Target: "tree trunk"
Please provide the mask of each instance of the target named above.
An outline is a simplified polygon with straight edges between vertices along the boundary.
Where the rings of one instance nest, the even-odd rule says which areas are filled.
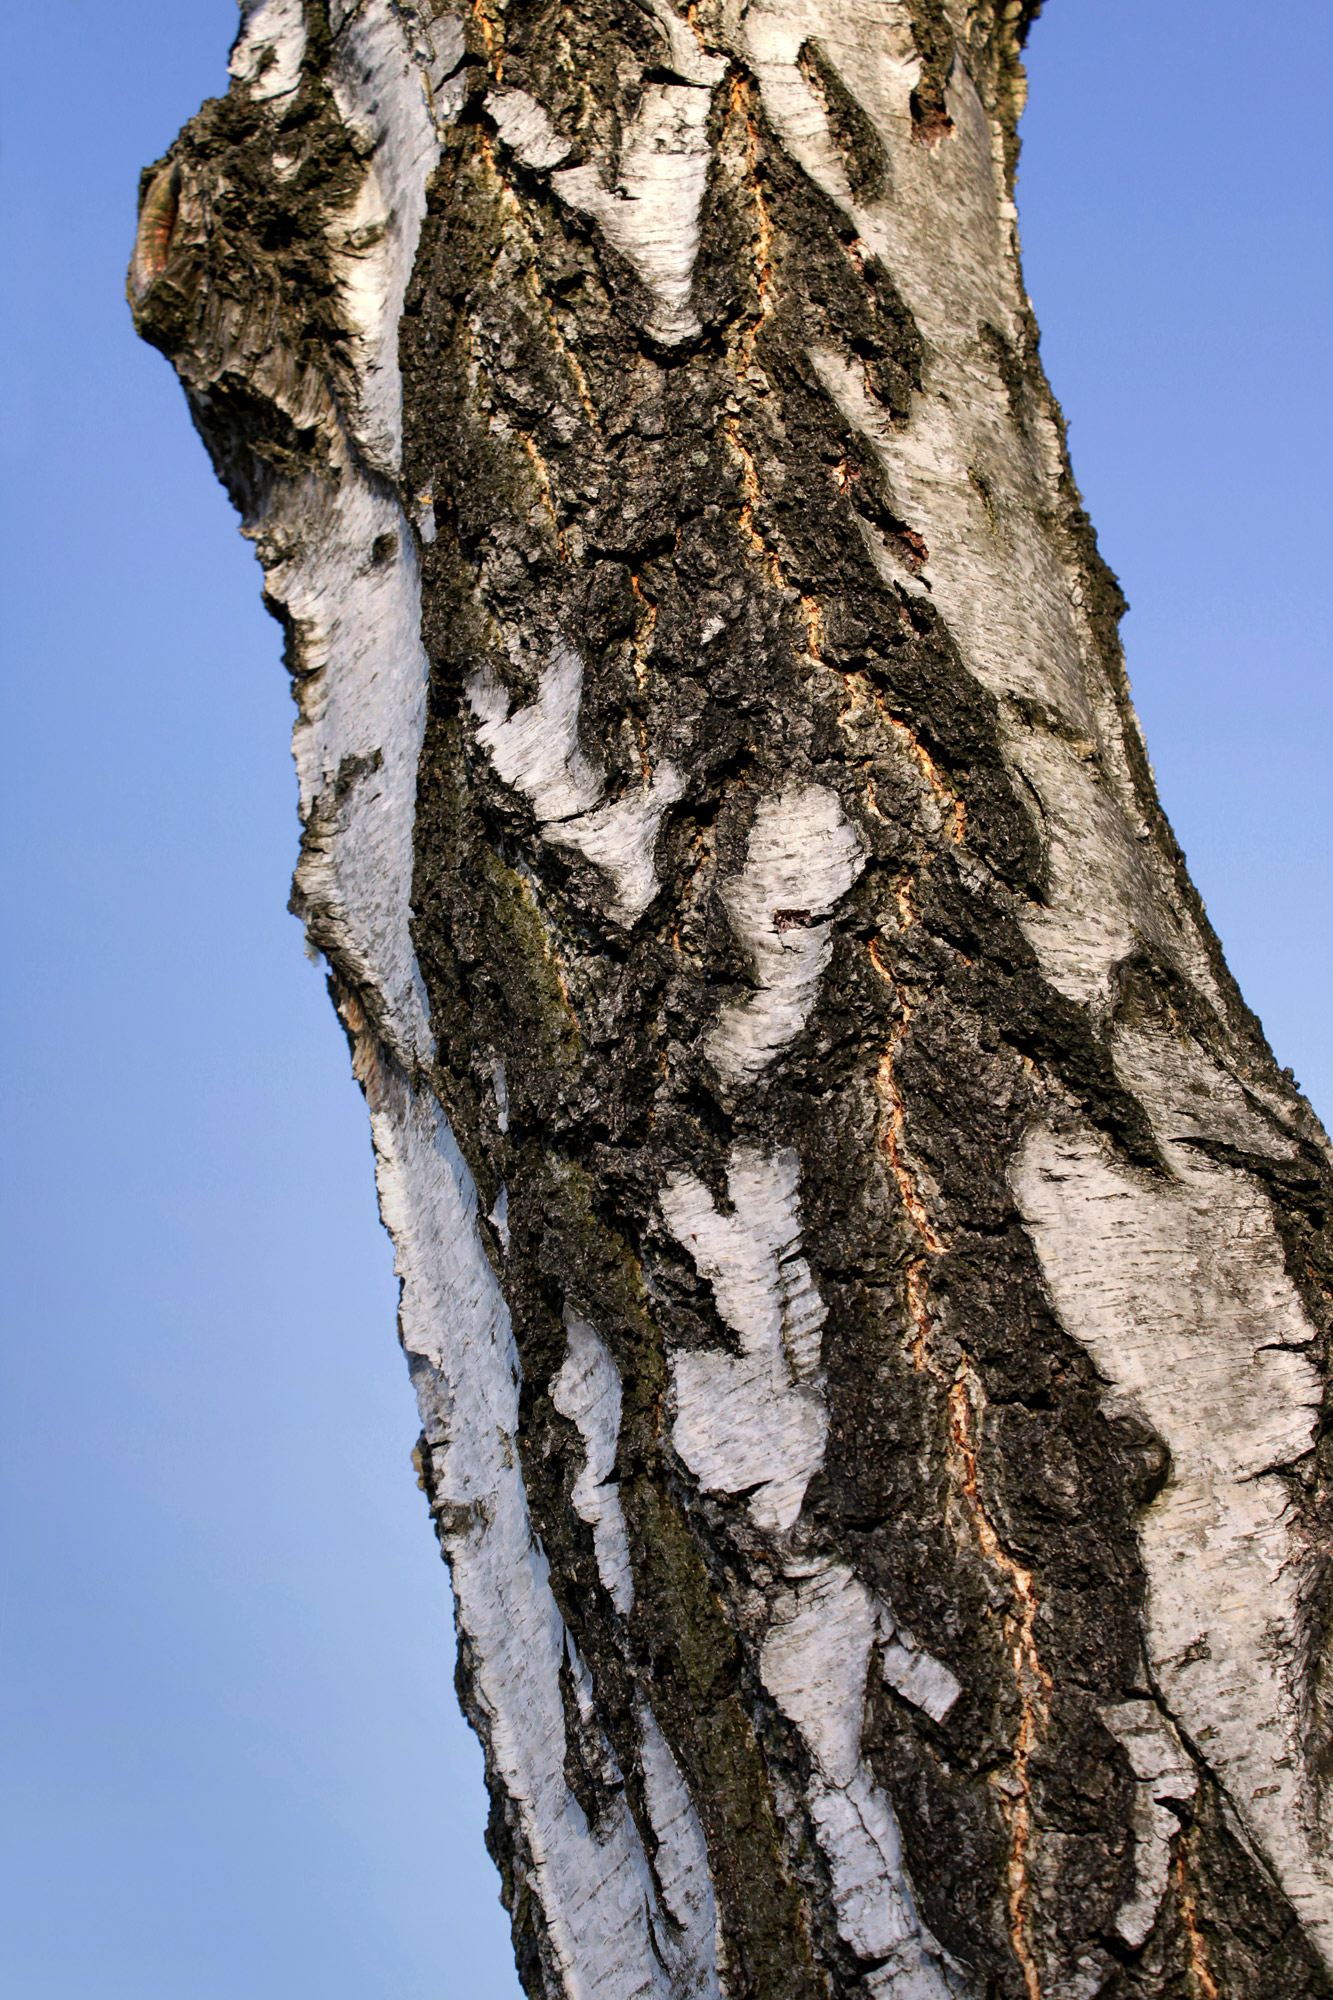
[[[246,8],[227,99],[206,105],[146,177],[130,290],[140,331],[169,355],[260,556],[294,680],[302,842],[293,900],[330,975],[372,1118],[382,1208],[402,1274],[401,1335],[423,1412],[419,1467],[456,1593],[460,1697],[485,1746],[495,1854],[526,1990],[545,1997],[1306,1996],[1331,1992],[1328,1458],[1320,1429],[1333,1271],[1330,1146],[1239,998],[1157,801],[1116,638],[1122,602],[1079,502],[1020,273],[1012,189],[1029,0],[702,0],[479,0],[461,15],[399,0],[267,0]]]

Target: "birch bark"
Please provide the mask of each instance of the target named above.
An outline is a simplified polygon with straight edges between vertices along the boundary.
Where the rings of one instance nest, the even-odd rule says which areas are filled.
[[[1021,278],[1012,191],[1030,0],[568,0],[268,1],[244,5],[227,99],[206,105],[144,179],[130,293],[139,330],[169,355],[258,553],[293,675],[302,839],[292,901],[323,956],[371,1115],[382,1209],[402,1275],[400,1331],[423,1414],[418,1468],[456,1591],[460,1697],[485,1746],[495,1853],[526,1990],[547,1997],[1302,1996],[1333,1991],[1333,1879],[1328,1842],[1329,1467],[1323,1422],[1333,1258],[1330,1145],[1238,996],[1157,801],[1115,636],[1121,601],[1080,505]]]

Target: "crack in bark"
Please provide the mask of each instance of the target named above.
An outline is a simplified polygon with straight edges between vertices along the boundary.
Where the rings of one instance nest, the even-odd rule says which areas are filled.
[[[1041,2000],[1040,1978],[1029,1940],[1030,1922],[1027,1853],[1032,1831],[1029,1761],[1049,1721],[1049,1700],[1054,1684],[1037,1651],[1034,1634],[1037,1605],[1031,1573],[1005,1549],[988,1516],[981,1496],[976,1412],[985,1394],[972,1362],[964,1349],[952,1381],[932,1356],[929,1276],[926,1258],[914,1258],[906,1268],[907,1307],[916,1333],[911,1351],[915,1368],[927,1370],[946,1393],[954,1488],[966,1502],[979,1545],[987,1561],[1005,1577],[1020,1608],[1017,1621],[1006,1618],[1006,1637],[1011,1641],[1014,1676],[1021,1700],[1020,1721],[1011,1756],[1012,1784],[1001,1785],[1001,1807],[1011,1838],[1006,1874],[1010,1940],[1030,2000]],[[919,1193],[917,1180],[901,1154],[906,1113],[893,1079],[893,1054],[911,1026],[912,1014],[903,986],[883,964],[873,939],[868,948],[876,972],[893,987],[900,1011],[900,1022],[880,1062],[875,1085],[890,1114],[882,1142],[902,1201],[927,1251],[936,1259],[947,1253]],[[922,767],[935,776],[929,758]]]

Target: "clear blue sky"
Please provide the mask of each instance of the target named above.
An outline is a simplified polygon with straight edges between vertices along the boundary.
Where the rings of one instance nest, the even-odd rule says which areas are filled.
[[[133,340],[122,294],[138,171],[224,78],[231,0],[50,0],[7,10],[0,30],[3,317],[4,863],[6,1112],[3,1432],[5,1769],[0,1985],[17,2000],[505,2000],[518,1993],[483,1828],[480,1756],[454,1705],[449,1598],[407,1459],[417,1430],[394,1334],[395,1281],[375,1215],[365,1116],[321,982],[284,907],[296,842],[288,694],[257,578],[165,362]],[[1320,1110],[1333,1115],[1330,1015],[1329,160],[1320,82],[1333,65],[1325,0],[1052,0],[1033,34],[1020,206],[1028,275],[1089,507],[1134,608],[1126,627],[1132,677],[1166,803],[1244,989]]]

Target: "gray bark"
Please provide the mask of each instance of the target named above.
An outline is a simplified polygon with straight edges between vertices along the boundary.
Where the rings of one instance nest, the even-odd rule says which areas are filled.
[[[260,556],[294,680],[302,842],[293,900],[329,973],[372,1120],[382,1209],[402,1274],[401,1334],[421,1406],[420,1473],[456,1592],[460,1697],[485,1746],[494,1851],[526,1989],[542,1996],[1300,1996],[1333,1991],[1333,1881],[1327,1837],[1329,1468],[1322,1417],[1333,1264],[1330,1145],[1239,998],[1157,801],[1116,640],[1121,601],[1079,502],[1021,278],[1012,190],[1029,0],[703,0],[679,16],[667,0],[476,0],[475,7],[271,0],[246,7],[230,87],[146,174],[130,290],[139,330],[168,354]]]

